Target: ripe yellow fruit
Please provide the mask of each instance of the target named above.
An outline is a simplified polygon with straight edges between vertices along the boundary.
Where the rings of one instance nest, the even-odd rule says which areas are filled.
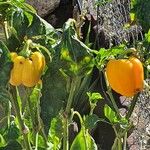
[[[12,58],[12,59],[14,63],[12,70],[11,69],[10,82],[9,80],[10,84],[11,84],[15,86],[19,86],[22,82],[23,67],[24,66],[25,58],[22,56],[18,56],[14,58]]]
[[[124,96],[131,97],[129,96],[134,96],[135,94],[143,89],[144,75],[143,66],[140,60],[134,57],[130,57],[129,59],[117,59],[119,60],[114,59],[110,60],[107,65],[106,68],[106,73],[108,81],[112,89],[118,93]]]
[[[13,52],[13,53],[10,54],[13,62],[14,62],[13,69],[11,70],[10,81],[8,82],[14,86],[18,86],[22,84],[27,87],[32,87],[36,85],[39,81],[42,73],[45,66],[45,58],[42,54],[38,52],[34,52],[31,56],[31,58],[26,58],[26,59],[22,56],[15,55],[17,54]]]

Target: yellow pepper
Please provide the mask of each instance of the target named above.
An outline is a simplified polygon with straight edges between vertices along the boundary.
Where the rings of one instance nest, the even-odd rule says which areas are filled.
[[[21,79],[23,71],[23,70],[25,59],[23,56],[18,56],[13,59],[12,57],[12,59],[14,63],[13,69],[11,70],[10,81],[9,80],[10,84],[11,84],[15,86],[17,86],[21,84],[22,82],[22,77]]]
[[[19,56],[14,53],[11,53],[12,60],[14,63],[14,64],[13,68],[11,72],[10,81],[8,82],[14,86],[18,86],[22,84],[23,85],[27,87],[32,87],[36,85],[39,81],[42,73],[45,66],[45,59],[43,55],[39,52],[34,52],[31,56],[30,58],[26,58],[26,60],[23,56]]]
[[[128,97],[133,96],[137,93],[143,89],[144,77],[144,73],[143,66],[140,60],[134,57],[130,57],[129,59],[117,59],[119,60],[114,59],[110,60],[107,65],[106,68],[106,73],[108,81],[112,89],[118,93],[120,93],[120,94]]]

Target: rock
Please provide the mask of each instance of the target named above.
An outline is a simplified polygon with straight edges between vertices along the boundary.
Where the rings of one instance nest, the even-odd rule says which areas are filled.
[[[44,17],[54,10],[56,8],[59,6],[60,0],[26,0],[26,2],[34,7],[37,11],[38,15],[41,15],[39,16]]]
[[[134,129],[133,130],[132,134],[128,137],[127,141],[128,145],[128,150],[150,150],[150,116],[149,118],[150,112],[150,92],[148,88],[145,88],[141,93],[139,97],[133,112],[131,118],[130,118],[134,125],[136,125]],[[145,81],[149,86],[150,84],[150,80],[148,79],[146,79]]]

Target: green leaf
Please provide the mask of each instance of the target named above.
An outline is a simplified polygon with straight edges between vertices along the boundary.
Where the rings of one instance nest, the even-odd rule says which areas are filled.
[[[131,22],[135,21],[135,13],[130,13],[130,18]]]
[[[5,147],[1,147],[0,150],[22,150],[22,147],[20,143],[16,141],[10,141]]]
[[[97,115],[93,114],[92,115],[86,116],[84,122],[86,130],[87,129],[91,129],[95,127],[97,123],[98,122],[103,120],[105,119],[100,119]]]
[[[43,78],[43,87],[41,93],[42,91],[42,96],[40,100],[41,101],[40,106],[41,104],[41,116],[45,125],[45,129],[47,133],[48,133],[51,120],[58,115],[60,110],[61,110],[64,105],[64,103],[66,100],[68,96],[68,94],[66,88],[66,80],[62,74],[59,70],[60,66],[60,63],[56,56],[55,56],[51,64],[49,64],[48,69],[45,74]]]
[[[28,38],[32,39],[35,43],[39,43],[44,46],[49,46],[48,49],[51,45],[51,43],[49,43],[48,39],[53,39],[54,35],[57,35],[57,33],[53,27],[47,22],[35,13],[28,11],[24,11],[24,10],[20,8],[15,8],[17,9],[10,10],[8,13],[8,22],[11,30],[10,31],[10,36],[7,42],[8,42],[8,45],[12,52],[19,48],[24,40],[25,37]],[[46,39],[43,40],[43,37],[44,38]],[[38,37],[38,39],[35,38]],[[42,42],[41,41],[42,38]]]
[[[45,144],[43,136],[39,135],[38,136],[38,147],[39,145],[38,150],[42,149],[40,150],[45,150],[46,146],[45,148]]]
[[[51,123],[50,132],[50,136],[56,136],[61,139],[63,134],[63,127],[62,118],[58,115],[57,117],[53,118],[52,122]]]
[[[117,116],[115,112],[107,105],[105,105],[104,108],[104,113],[106,117],[112,124],[118,122]]]
[[[111,58],[117,57],[115,58],[122,56],[120,57],[124,56],[123,57],[128,53],[130,53],[130,51],[126,50],[125,49],[125,45],[118,45],[120,46],[113,47],[109,49],[102,48],[97,52],[98,51],[94,51],[92,52],[96,54],[96,59],[95,57],[96,61],[96,64],[99,69],[103,69],[104,65],[105,67],[106,61],[107,61]]]
[[[28,27],[29,26],[32,24],[33,19],[33,15],[27,12],[24,12],[24,13],[28,19],[29,23]]]
[[[7,145],[6,144],[4,137],[0,134],[0,147]]]
[[[6,86],[8,82],[10,77],[10,73],[12,66],[12,64],[9,51],[6,46],[1,40],[0,43],[0,86],[2,87],[6,87]]]
[[[145,37],[148,43],[150,43],[150,28],[147,34],[145,34]]]
[[[46,21],[36,14],[31,14],[33,15],[33,19],[32,23],[29,27],[28,29],[27,27],[26,34],[27,36],[31,37],[39,35],[43,35],[43,36],[48,34],[53,33],[51,34],[55,33],[55,29]]]
[[[17,140],[20,135],[20,133],[19,129],[15,123],[14,121],[12,122],[11,123],[9,127],[6,135],[5,136],[7,139],[7,141],[16,140]]]
[[[96,150],[98,149],[96,144],[94,140],[90,134],[85,129],[81,128],[80,132],[78,134],[75,138],[71,146],[70,150]]]
[[[88,98],[89,96],[89,101],[92,103],[96,103],[100,100],[103,99],[103,98],[100,93],[95,93],[97,92],[93,93],[87,92]]]
[[[70,76],[68,77],[77,76],[75,75],[80,76],[82,77],[90,73],[91,73],[92,70],[94,65],[94,57],[92,53],[91,54],[91,49],[89,48],[82,42],[77,38],[77,35],[75,29],[75,21],[72,19],[70,19],[64,24],[63,31],[61,45],[61,49],[60,58],[62,62],[62,69],[66,75]]]
[[[28,18],[27,17],[24,13],[24,11],[20,8],[16,8],[18,9],[14,9],[11,13],[10,11],[11,18],[9,18],[9,26],[10,24],[11,28],[14,28],[16,32],[18,37],[20,40],[21,41],[22,41],[26,33],[27,28],[29,24]]]
[[[52,119],[50,128],[48,138],[48,142],[50,143],[51,147],[51,149],[56,150],[60,149],[61,145],[61,140],[63,136],[63,121],[62,123],[63,118],[59,115],[56,115],[58,116]]]

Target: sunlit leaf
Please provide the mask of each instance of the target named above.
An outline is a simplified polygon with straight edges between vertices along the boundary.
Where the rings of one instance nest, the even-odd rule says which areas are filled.
[[[78,134],[74,140],[71,146],[70,150],[96,150],[98,149],[96,144],[94,140],[90,134],[86,131],[84,130],[86,129],[81,128],[80,132]]]
[[[112,123],[118,122],[117,116],[115,112],[107,105],[105,105],[104,108],[104,113],[107,119]]]

